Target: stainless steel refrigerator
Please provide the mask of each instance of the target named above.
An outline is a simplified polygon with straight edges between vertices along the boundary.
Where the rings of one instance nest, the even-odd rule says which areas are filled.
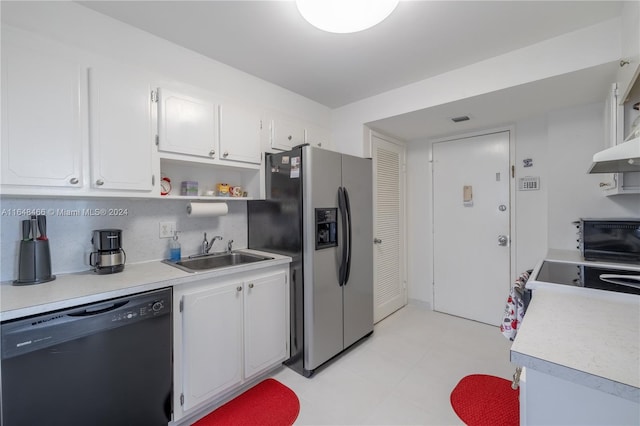
[[[372,164],[371,160],[306,146],[302,146],[291,151],[266,155],[266,200],[248,201],[248,247],[254,249],[271,251],[293,257],[290,276],[291,300],[291,357],[285,364],[306,377],[310,377],[316,369],[373,332],[373,231]]]

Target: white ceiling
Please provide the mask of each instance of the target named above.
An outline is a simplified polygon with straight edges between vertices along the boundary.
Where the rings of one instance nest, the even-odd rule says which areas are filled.
[[[621,2],[606,1],[402,1],[388,19],[373,28],[355,34],[330,34],[313,28],[301,18],[293,1],[80,1],[85,6],[297,93],[332,108],[341,106],[531,44],[620,15]],[[454,131],[449,122],[440,120],[441,116],[472,115],[487,108],[481,99],[470,99],[451,104],[374,123],[379,130],[409,140]],[[500,95],[507,97],[510,107],[496,109],[495,117],[483,117],[488,126],[540,109],[556,107],[553,92],[548,100],[540,92],[558,88],[558,82],[539,83],[533,91],[522,88],[489,96],[485,101],[503,105]],[[577,90],[588,89],[578,94],[579,100],[591,101],[604,93],[604,88],[596,92],[592,87],[611,77],[612,70],[598,69],[564,80]],[[530,104],[522,100],[530,95],[540,99]],[[567,104],[566,96],[560,96],[560,104]],[[425,123],[435,127],[425,128]]]

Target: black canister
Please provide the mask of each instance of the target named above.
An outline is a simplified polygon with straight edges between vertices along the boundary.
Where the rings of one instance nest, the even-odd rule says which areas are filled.
[[[107,274],[119,272],[123,270],[126,259],[126,255],[122,247],[122,231],[119,229],[102,229],[92,231],[92,243],[95,251],[90,254],[89,261],[90,265],[94,267],[95,272],[102,274]]]
[[[24,240],[20,242],[19,254],[18,279],[13,282],[16,285],[25,285],[42,283],[55,280],[56,276],[51,274],[51,258],[48,240]]]

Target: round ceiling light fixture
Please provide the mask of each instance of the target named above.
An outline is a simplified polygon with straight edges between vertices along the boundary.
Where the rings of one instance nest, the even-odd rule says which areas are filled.
[[[325,31],[335,33],[349,33],[361,31],[371,27],[379,23],[389,16],[397,6],[399,0],[296,0],[297,7],[302,16],[310,23],[314,26]]]

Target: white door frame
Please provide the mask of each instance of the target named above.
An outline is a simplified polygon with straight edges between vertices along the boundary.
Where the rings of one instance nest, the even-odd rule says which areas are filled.
[[[517,185],[515,181],[515,126],[511,126],[499,127],[461,134],[430,140],[429,161],[430,165],[433,166],[433,143],[445,142],[503,132],[509,132],[509,160],[510,164],[509,185],[509,242],[510,270],[511,280],[515,280],[515,275],[520,274],[516,269],[516,237],[515,230],[517,229],[516,224],[516,191]],[[431,230],[432,234],[430,243],[432,257],[435,253],[435,247],[433,235],[434,227],[434,191],[432,186],[431,191]],[[435,300],[434,274],[432,269],[431,273],[432,291],[432,302]],[[505,293],[505,302],[508,295],[509,294]],[[433,172],[432,166],[430,171]],[[432,310],[434,304],[432,303]]]
[[[407,183],[406,160],[406,143],[402,141],[372,130],[369,130],[369,146],[374,165],[376,164],[375,155],[375,151],[373,148],[373,136],[384,141],[397,146],[403,150],[401,161],[400,178],[400,230],[399,234],[400,244],[400,257],[401,261],[400,266],[401,282],[403,293],[403,306],[406,306],[408,302],[408,297],[407,274],[408,270],[407,241],[407,192],[406,187]],[[376,204],[375,198],[377,192],[374,187],[374,207]],[[371,176],[375,186],[375,176]]]

